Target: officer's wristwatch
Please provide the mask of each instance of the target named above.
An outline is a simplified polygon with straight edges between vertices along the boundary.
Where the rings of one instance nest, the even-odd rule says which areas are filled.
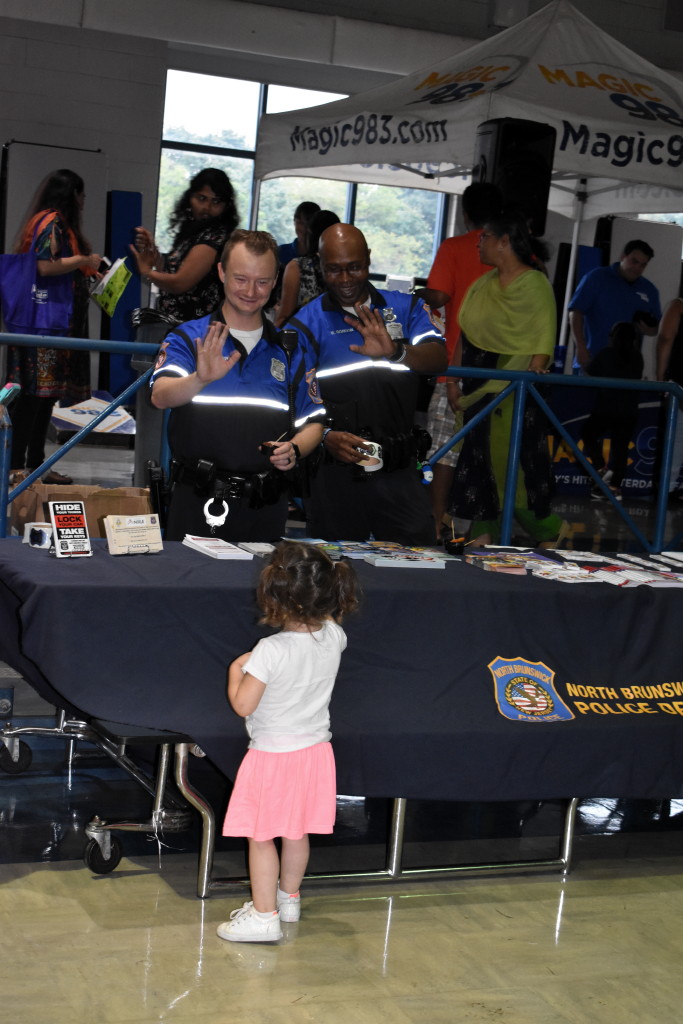
[[[394,353],[386,357],[389,362],[395,363],[399,363],[404,361],[406,357],[406,345],[405,340],[395,340],[395,348]]]

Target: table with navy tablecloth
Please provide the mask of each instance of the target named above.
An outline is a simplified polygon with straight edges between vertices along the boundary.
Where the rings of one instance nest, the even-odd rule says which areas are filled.
[[[586,796],[662,798],[680,795],[683,779],[683,659],[679,630],[683,621],[683,590],[676,588],[621,588],[602,583],[570,584],[486,571],[456,560],[442,569],[382,568],[354,561],[363,590],[362,609],[343,623],[349,638],[331,704],[333,740],[338,770],[338,792],[359,796],[452,800],[514,800]],[[57,706],[117,722],[188,733],[227,777],[232,778],[247,746],[244,722],[230,711],[225,694],[227,665],[269,630],[259,625],[253,590],[263,561],[213,560],[178,543],[165,543],[163,553],[110,557],[104,541],[94,540],[91,558],[60,559],[10,538],[0,541],[0,656]]]

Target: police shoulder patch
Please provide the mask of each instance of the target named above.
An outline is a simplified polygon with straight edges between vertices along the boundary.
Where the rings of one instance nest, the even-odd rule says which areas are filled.
[[[307,372],[305,376],[307,384],[309,398],[316,404],[322,404],[323,399],[320,394],[319,386],[315,367]]]

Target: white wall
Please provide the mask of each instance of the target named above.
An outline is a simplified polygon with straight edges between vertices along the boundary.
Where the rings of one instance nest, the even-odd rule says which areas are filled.
[[[105,157],[106,189],[142,191],[144,198],[144,220],[153,222],[155,206],[166,69],[166,46],[158,41],[17,20],[0,18],[0,143],[12,140],[60,146],[102,150]]]

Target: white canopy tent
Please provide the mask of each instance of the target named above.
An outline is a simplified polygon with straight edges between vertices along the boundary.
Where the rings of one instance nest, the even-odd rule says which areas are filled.
[[[601,30],[566,0],[552,0],[546,7],[509,29],[456,55],[381,88],[317,107],[264,116],[260,124],[255,171],[257,180],[290,175],[416,187],[460,194],[467,185],[473,163],[477,125],[492,118],[510,117],[547,123],[557,130],[550,209],[574,217],[574,197],[579,179],[588,178],[585,216],[636,211],[666,212],[683,210],[683,82],[643,59]]]
[[[572,281],[580,224],[584,217],[635,212],[683,211],[683,82],[646,61],[593,24],[566,0],[553,0],[546,7],[504,32],[387,86],[321,106],[262,117],[254,166],[257,180],[283,176],[310,176],[461,193],[469,182],[474,161],[477,126],[492,118],[517,118],[549,124],[557,130],[549,208],[575,220],[568,283]]]

